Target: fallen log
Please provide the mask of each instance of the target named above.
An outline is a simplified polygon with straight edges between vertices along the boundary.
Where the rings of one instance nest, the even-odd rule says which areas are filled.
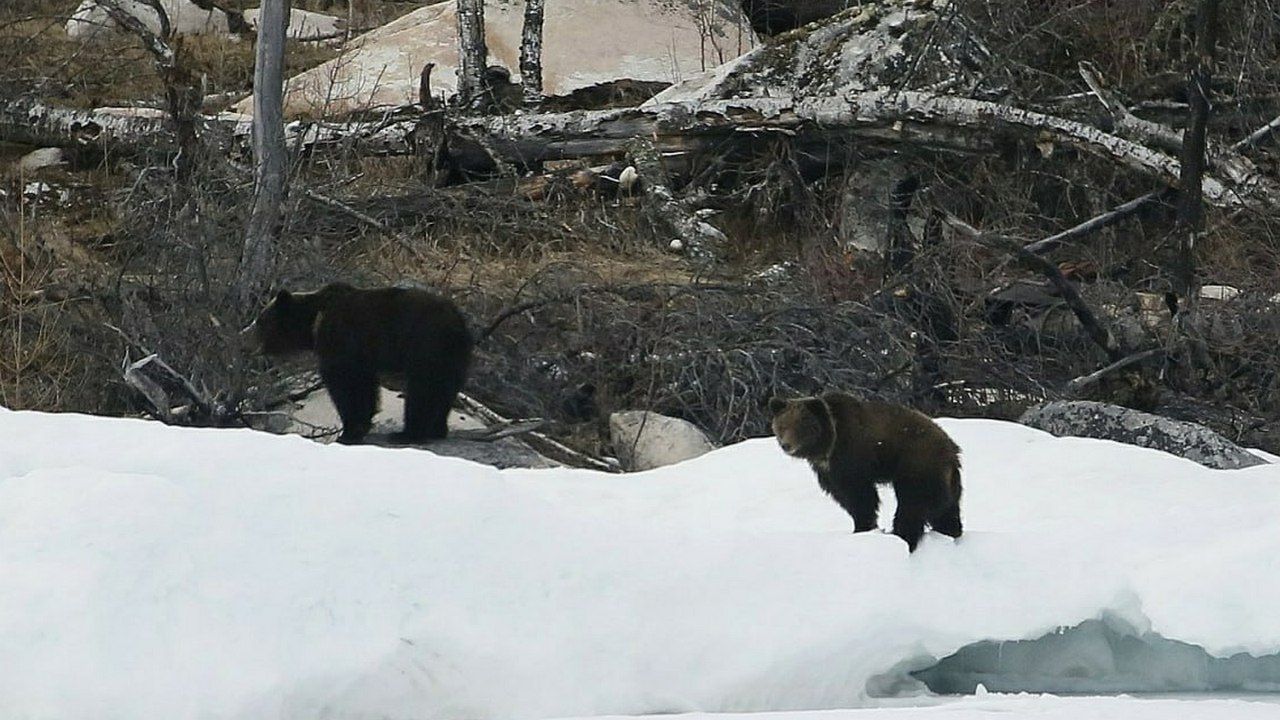
[[[141,111],[132,108],[80,110],[52,106],[29,97],[18,96],[0,102],[0,140],[36,146],[77,149],[94,148],[130,155],[149,153],[172,153],[176,148],[176,142],[163,112],[157,110]]]
[[[1177,157],[1076,121],[988,101],[922,92],[875,91],[839,97],[821,97],[792,102],[781,97],[651,104],[637,108],[458,118],[454,124],[461,139],[450,143],[450,154],[461,167],[492,168],[495,156],[513,164],[529,166],[545,161],[624,154],[636,137],[650,137],[656,150],[665,156],[691,155],[729,136],[762,136],[779,133],[805,140],[823,141],[838,137],[967,153],[994,153],[1008,138],[1056,143],[1112,161],[1176,187],[1182,170]],[[58,137],[59,126],[74,138],[77,129],[92,123],[94,141],[136,147],[155,146],[156,135],[169,134],[162,119],[122,121],[100,118],[93,112],[59,111],[15,99],[0,108],[0,139],[26,141],[32,112],[41,127],[42,145],[66,146]],[[410,138],[419,113],[406,111],[358,122],[292,122],[285,128],[291,146],[314,152],[335,146],[369,155],[398,155],[412,153]],[[1219,157],[1216,167],[1234,168],[1225,175],[1207,174],[1203,181],[1204,200],[1218,207],[1280,204],[1280,190],[1243,158]],[[250,123],[245,118],[204,118],[204,124],[229,130],[242,144]],[[484,139],[483,146],[466,140],[467,136]]]

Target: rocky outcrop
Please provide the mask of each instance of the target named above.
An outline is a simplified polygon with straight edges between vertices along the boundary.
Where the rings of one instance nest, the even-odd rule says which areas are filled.
[[[1209,429],[1194,423],[1178,421],[1118,406],[1088,401],[1055,401],[1034,407],[1026,411],[1019,420],[1023,424],[1057,435],[1106,439],[1159,450],[1185,458],[1215,469],[1236,469],[1266,464],[1265,460],[1233,443]]]

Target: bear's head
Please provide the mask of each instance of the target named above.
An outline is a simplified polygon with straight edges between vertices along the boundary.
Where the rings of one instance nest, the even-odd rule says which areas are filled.
[[[822,460],[830,453],[835,439],[835,428],[830,410],[822,399],[817,397],[806,397],[787,400],[775,397],[769,401],[769,409],[773,416],[771,424],[775,436],[784,452],[791,456],[808,460]]]
[[[313,346],[314,332],[313,327],[316,317],[316,311],[303,301],[302,294],[294,294],[282,289],[250,325],[240,333],[261,352],[270,355],[279,355],[310,350]]]

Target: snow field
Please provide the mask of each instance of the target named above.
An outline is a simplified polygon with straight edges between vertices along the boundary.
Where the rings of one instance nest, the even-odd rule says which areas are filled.
[[[814,710],[874,704],[876,694],[922,692],[908,675],[975,641],[1029,639],[1103,615],[1220,655],[1280,653],[1280,465],[1219,472],[1162,453],[1098,440],[1058,438],[1014,424],[974,420],[941,421],[963,449],[966,535],[958,542],[931,534],[912,557],[898,538],[878,533],[852,535],[848,517],[819,491],[807,464],[785,457],[770,438],[748,441],[675,466],[624,477],[566,469],[501,471],[417,450],[330,446],[247,431],[177,429],[140,421],[0,411],[0,717],[195,718],[541,718],[622,714]],[[987,712],[960,702],[921,713]],[[890,493],[880,514],[885,527],[893,511]]]

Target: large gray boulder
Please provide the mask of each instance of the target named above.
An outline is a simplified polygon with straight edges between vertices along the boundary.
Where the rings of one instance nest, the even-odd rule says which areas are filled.
[[[1020,423],[1058,435],[1106,439],[1164,451],[1216,469],[1238,469],[1267,463],[1262,459],[1207,428],[1193,423],[1174,420],[1118,406],[1089,401],[1054,401],[1030,408],[1019,419]]]
[[[673,464],[702,455],[716,447],[702,430],[684,420],[646,411],[624,411],[611,414],[609,421],[611,443],[621,465],[626,471],[641,471]]]
[[[20,172],[25,174],[35,172],[45,168],[63,166],[69,164],[64,150],[60,148],[41,148],[28,153],[18,160],[15,165]]]
[[[207,34],[226,35],[231,31],[227,13],[217,7],[203,8],[190,0],[160,0],[159,5],[164,10],[172,35],[192,35]],[[119,29],[118,25],[96,0],[83,0],[65,26],[66,35],[77,40],[92,40]],[[160,17],[152,6],[140,0],[120,0],[119,7],[123,12],[137,19],[152,33],[158,35],[163,31]]]

